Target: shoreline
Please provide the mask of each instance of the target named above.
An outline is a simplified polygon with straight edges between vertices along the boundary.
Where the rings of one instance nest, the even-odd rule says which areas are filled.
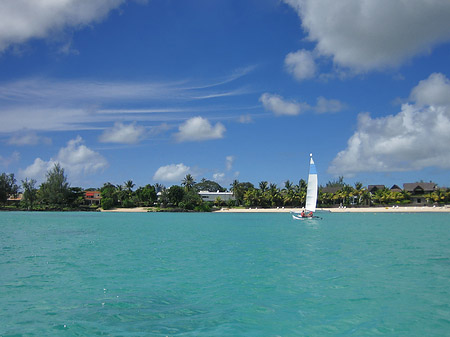
[[[436,207],[430,206],[424,206],[380,207],[349,208],[317,208],[317,211],[321,212],[340,213],[450,213],[450,206],[440,206]],[[251,209],[233,209],[221,208],[223,209],[213,212],[220,213],[288,213],[292,211],[297,212],[301,211],[301,209],[297,208],[257,209],[259,208]]]
[[[321,211],[333,213],[450,213],[450,205],[444,206],[415,206],[383,207],[348,208],[318,208],[317,211]],[[302,209],[296,208],[223,208],[210,213],[288,213],[292,211],[298,212]],[[101,210],[101,212],[133,213],[143,213],[152,212],[148,207],[137,207],[135,208],[119,208],[107,210]]]

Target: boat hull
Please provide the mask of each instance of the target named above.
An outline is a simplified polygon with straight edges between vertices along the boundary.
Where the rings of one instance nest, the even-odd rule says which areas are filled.
[[[291,215],[294,220],[307,220],[316,218],[318,217],[312,216],[302,216],[301,213],[291,212],[290,213]]]

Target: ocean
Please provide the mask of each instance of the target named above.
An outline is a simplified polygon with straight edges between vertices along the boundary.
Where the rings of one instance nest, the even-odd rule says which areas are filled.
[[[322,214],[322,219],[301,221],[294,221],[289,214],[109,213],[54,213],[0,212],[0,336],[296,336],[450,336],[450,213],[404,214]]]

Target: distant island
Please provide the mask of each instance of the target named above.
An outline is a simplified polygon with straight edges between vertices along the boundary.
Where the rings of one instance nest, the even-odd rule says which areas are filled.
[[[109,182],[103,184],[102,188],[89,188],[71,187],[63,168],[57,163],[47,173],[45,182],[37,186],[35,179],[24,179],[19,186],[13,174],[1,173],[0,178],[0,206],[2,210],[59,211],[94,211],[127,208],[125,209],[139,208],[154,211],[187,211],[208,212],[214,210],[239,208],[268,209],[301,208],[305,205],[307,184],[302,178],[297,185],[287,180],[282,188],[263,180],[256,186],[249,182],[240,182],[235,179],[228,190],[216,182],[204,179],[196,183],[192,175],[187,174],[180,185],[173,185],[168,188],[161,184],[149,184],[135,189],[135,185],[130,179],[122,185],[115,185]],[[356,183],[352,186],[345,183],[342,176],[338,180],[329,182],[319,188],[318,208],[344,208],[416,206],[442,206],[450,204],[450,189],[438,186],[432,182],[404,183],[402,187],[395,185],[388,187],[381,185],[369,185],[365,188],[362,183]]]

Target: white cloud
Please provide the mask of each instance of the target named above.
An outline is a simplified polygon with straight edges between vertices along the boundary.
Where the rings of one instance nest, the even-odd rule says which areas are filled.
[[[154,181],[177,182],[181,181],[189,172],[191,168],[181,163],[178,164],[173,164],[165,166],[160,167],[155,173],[153,177]]]
[[[179,127],[179,132],[175,134],[175,138],[180,142],[187,141],[201,141],[215,139],[223,138],[224,134],[226,130],[222,123],[218,123],[214,126],[206,119],[199,116],[189,119]]]
[[[51,139],[47,137],[37,136],[36,132],[30,131],[22,131],[10,136],[12,137],[8,140],[8,144],[13,145],[22,146],[29,145],[33,145],[44,144],[48,145],[52,143]]]
[[[49,161],[45,161],[40,158],[36,158],[32,165],[29,166],[23,170],[19,170],[19,176],[22,178],[33,178],[39,181],[43,181],[46,173],[55,163],[59,163],[65,170],[69,179],[77,180],[84,176],[95,173],[104,169],[108,166],[107,160],[101,155],[85,146],[81,137],[79,136],[75,139],[73,139],[68,142],[66,147],[60,149],[55,158],[51,158]]]
[[[87,1],[71,0],[57,1],[59,0],[16,0],[12,1],[0,1],[0,52],[5,50],[11,45],[23,43],[32,38],[47,38],[69,28],[79,29],[93,22],[101,21],[111,10],[119,7],[126,0],[91,0]]]
[[[367,112],[359,115],[357,130],[348,141],[347,148],[336,155],[329,168],[330,173],[338,175],[352,175],[362,172],[383,172],[417,170],[429,167],[436,167],[444,169],[450,169],[450,113],[450,103],[443,104],[448,96],[446,89],[448,85],[448,79],[439,74],[433,74],[428,80],[422,81],[412,91],[411,96],[419,100],[414,103],[402,105],[401,111],[396,115],[372,119]],[[431,86],[433,94],[428,91]],[[427,105],[423,105],[425,101]]]
[[[35,131],[55,131],[103,129],[117,121],[129,123],[133,122],[170,123],[185,119],[186,114],[201,110],[210,112],[212,110],[216,111],[225,110],[229,112],[230,107],[206,106],[193,106],[193,97],[203,94],[210,87],[206,84],[201,87],[193,87],[193,83],[189,81],[167,82],[126,82],[86,81],[82,80],[74,81],[48,80],[35,78],[10,82],[0,82],[0,133],[10,133],[19,132],[25,129]],[[161,106],[161,102],[174,101],[174,107]],[[145,104],[150,108],[136,108],[136,103]],[[222,131],[219,126],[215,131]]]
[[[218,182],[222,182],[225,181],[225,173],[218,172],[218,173],[213,174],[213,177],[214,181]]]
[[[323,97],[318,97],[316,105],[312,106],[306,103],[301,103],[294,101],[287,101],[282,97],[278,95],[274,94],[264,93],[259,99],[262,103],[265,109],[273,112],[277,115],[289,115],[294,116],[307,111],[313,111],[319,114],[328,113],[335,113],[340,111],[344,109],[346,105],[338,100],[332,99],[327,99]]]
[[[145,128],[141,126],[136,125],[136,123],[126,124],[120,122],[116,122],[113,127],[105,130],[99,138],[100,142],[110,143],[134,144],[142,141],[145,137],[147,132]]]
[[[61,148],[56,158],[56,161],[60,162],[62,166],[66,168],[68,173],[78,176],[83,175],[91,174],[102,170],[108,166],[106,159],[97,152],[90,149],[83,144],[83,139],[79,135],[76,139],[70,140],[65,148]]]
[[[88,111],[81,109],[48,108],[16,107],[10,108],[6,107],[2,107],[0,111],[0,116],[2,120],[0,124],[0,132],[20,132],[24,129],[42,131],[52,131],[75,130],[86,129],[86,123],[95,120],[90,116]]]
[[[411,91],[410,99],[421,105],[439,105],[450,106],[450,80],[440,73],[432,73],[428,79],[420,81],[418,85]]]
[[[429,52],[435,45],[450,40],[450,2],[442,0],[431,0],[427,1],[419,0],[389,0],[385,1],[373,0],[360,1],[356,0],[283,0],[297,10],[302,22],[302,27],[308,35],[309,40],[317,42],[315,52],[320,55],[331,57],[336,65],[352,69],[357,72],[363,72],[371,70],[397,66],[418,54]]]
[[[232,169],[235,158],[234,156],[227,156],[226,159],[226,170],[229,171]]]
[[[314,77],[317,69],[314,57],[311,51],[303,50],[298,50],[300,51],[290,53],[286,56],[285,60],[285,64],[286,70],[294,76],[297,80],[301,81],[310,78]]]
[[[8,157],[2,157],[4,156],[0,155],[0,165],[6,167],[15,162],[18,162],[20,158],[20,156],[19,152],[15,151]]]
[[[239,123],[246,124],[252,123],[253,121],[251,116],[249,115],[241,115],[239,118]]]
[[[309,107],[304,103],[300,103],[293,101],[288,101],[284,100],[281,96],[274,94],[265,93],[261,95],[260,99],[265,109],[273,112],[277,115],[287,115],[294,116],[300,114],[304,108]]]
[[[36,180],[41,182],[45,180],[45,176],[47,171],[52,167],[55,162],[54,163],[51,159],[50,161],[45,161],[40,158],[36,158],[34,162],[29,166],[23,170],[19,170],[19,177],[23,179],[27,178],[31,178],[36,179]]]
[[[338,100],[332,99],[327,99],[323,97],[318,97],[316,106],[313,108],[315,112],[319,114],[328,113],[335,113],[340,111],[344,109],[345,108],[345,104],[344,104]]]

